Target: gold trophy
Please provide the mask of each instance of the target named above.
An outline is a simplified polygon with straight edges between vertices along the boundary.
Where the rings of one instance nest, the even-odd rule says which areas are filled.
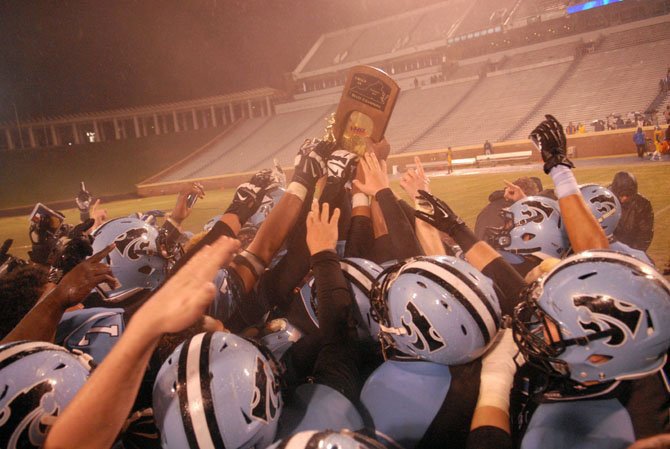
[[[396,82],[382,70],[368,66],[356,66],[349,71],[340,101],[334,118],[334,122],[330,121],[327,131],[332,128],[332,134],[341,148],[362,156],[366,151],[365,138],[371,138],[375,143],[382,140],[396,102],[400,89]]]

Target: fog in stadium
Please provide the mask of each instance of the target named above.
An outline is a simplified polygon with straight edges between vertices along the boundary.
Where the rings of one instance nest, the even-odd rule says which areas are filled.
[[[6,0],[0,8],[0,448],[253,449],[459,449],[670,448],[670,368],[670,0]]]

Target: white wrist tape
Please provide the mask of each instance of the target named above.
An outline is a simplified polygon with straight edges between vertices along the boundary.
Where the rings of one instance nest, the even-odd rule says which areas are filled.
[[[568,166],[558,165],[551,169],[550,174],[554,184],[556,196],[560,199],[575,194],[579,194],[579,187],[572,171]]]
[[[516,367],[514,360],[514,356],[518,350],[515,343],[514,343],[511,330],[506,329],[497,343],[489,351],[482,360],[482,367],[480,377],[480,389],[477,407],[490,406],[498,408],[504,411],[508,411],[510,403],[510,393],[513,383]]]
[[[358,192],[360,193],[355,193],[352,197],[352,208],[361,207],[369,207],[370,205],[370,199],[368,195],[364,193]]]
[[[301,184],[296,182],[290,182],[286,189],[286,192],[298,197],[299,198],[303,201],[305,200],[307,193],[307,188]]]

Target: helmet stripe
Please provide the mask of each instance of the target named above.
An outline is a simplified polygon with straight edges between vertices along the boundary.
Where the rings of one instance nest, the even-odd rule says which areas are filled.
[[[22,341],[3,346],[0,355],[0,370],[9,365],[29,355],[45,351],[59,351],[69,353],[65,348],[45,342]]]
[[[185,432],[191,449],[206,449],[225,448],[213,409],[211,391],[209,387],[209,351],[212,335],[211,333],[203,333],[195,336],[185,343],[180,356],[178,371],[178,394]],[[192,404],[197,406],[191,408]]]
[[[470,277],[447,264],[445,264],[436,260],[432,262],[447,270],[466,284],[472,290],[487,309],[495,324],[494,336],[500,326],[500,320],[499,316],[495,311],[486,294]]]
[[[477,292],[472,290],[469,285],[453,272],[451,267],[447,268],[440,266],[429,260],[418,260],[411,269],[403,270],[404,273],[414,273],[422,275],[432,280],[450,293],[463,305],[473,318],[480,329],[486,345],[497,332],[496,315],[491,313],[484,304],[485,300],[478,296]]]
[[[200,353],[201,357],[199,365],[199,376],[201,389],[202,405],[210,435],[214,445],[218,449],[225,449],[225,446],[214,410],[214,406],[211,388],[211,383],[209,371],[210,367],[210,348],[213,335],[210,331],[204,335]]]
[[[361,290],[368,295],[372,288],[374,279],[371,279],[366,273],[359,269],[359,267],[346,264],[342,262],[341,268],[346,279],[354,284]]]

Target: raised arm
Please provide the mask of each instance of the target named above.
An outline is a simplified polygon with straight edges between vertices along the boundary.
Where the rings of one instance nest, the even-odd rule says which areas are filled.
[[[60,448],[107,448],[111,447],[122,428],[134,402],[149,359],[162,334],[179,332],[192,324],[201,317],[214,296],[215,288],[211,281],[219,268],[227,263],[239,246],[238,241],[223,237],[212,246],[205,247],[176,275],[169,280],[133,317],[120,340],[50,429],[43,447],[47,449]]]
[[[554,183],[555,192],[558,197],[562,220],[565,225],[573,251],[578,252],[594,249],[607,249],[609,245],[606,235],[584,201],[573,173],[574,164],[567,157],[566,139],[562,125],[551,115],[546,115],[546,120],[539,124],[530,134],[530,139],[540,152],[544,162],[544,172],[550,175]]]
[[[419,158],[414,158],[416,169],[409,169],[402,177],[400,183],[401,186],[413,201],[416,210],[423,210],[426,205],[421,199],[418,193],[419,189],[430,193],[429,180],[425,174],[423,167]],[[440,235],[439,230],[423,220],[415,220],[415,229],[416,235],[423,250],[426,255],[445,255],[446,253]]]
[[[47,293],[26,315],[6,337],[2,340],[0,344],[23,340],[42,341],[53,342],[57,326],[66,310],[84,300],[95,286],[104,282],[115,284],[119,282],[113,277],[110,267],[101,261],[116,247],[110,245],[85,261],[78,264],[63,277],[56,287]]]

